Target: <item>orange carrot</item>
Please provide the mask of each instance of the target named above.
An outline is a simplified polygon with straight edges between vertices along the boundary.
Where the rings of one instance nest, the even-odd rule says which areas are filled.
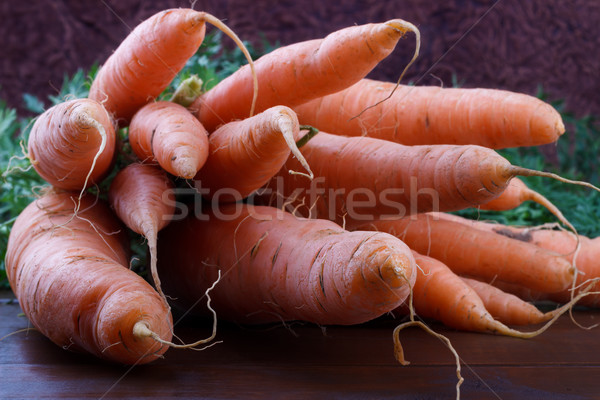
[[[66,349],[87,352],[101,358],[127,364],[149,363],[162,355],[168,349],[161,341],[170,341],[172,322],[170,313],[158,295],[147,282],[128,268],[128,241],[120,224],[105,204],[88,195],[81,197],[81,210],[75,219],[72,214],[77,195],[72,193],[50,193],[31,203],[16,220],[9,237],[6,259],[6,270],[11,287],[25,314],[36,328],[56,344]],[[150,330],[154,332],[152,338],[145,333]]]
[[[367,75],[378,63],[392,52],[399,39],[409,30],[417,35],[416,57],[419,47],[419,31],[413,24],[397,19],[382,23],[349,27],[332,33],[325,38],[306,41],[279,48],[264,56],[256,61],[256,71],[259,83],[256,111],[260,112],[277,105],[296,106],[314,98],[338,91],[351,85]],[[243,67],[198,98],[190,107],[210,133],[215,130],[218,125],[246,117],[250,109],[252,89],[250,69]]]
[[[457,222],[437,218],[429,213],[397,220],[376,221],[357,228],[376,230],[391,233],[407,243],[413,250],[440,260],[457,274],[470,276],[489,282],[496,279],[519,284],[546,293],[551,293],[566,289],[573,283],[574,269],[568,261],[559,255],[550,253],[534,245],[480,230]]]
[[[564,216],[560,210],[545,197],[539,193],[531,189],[521,180],[515,177],[509,183],[503,192],[496,198],[486,203],[479,205],[478,208],[483,210],[498,211],[504,211],[516,208],[526,201],[532,201],[537,203],[544,207],[554,215],[566,226],[574,232],[576,231],[572,225]]]
[[[87,99],[75,99],[58,104],[45,111],[36,120],[32,128],[28,141],[28,149],[29,157],[33,166],[40,176],[52,185],[65,190],[81,190],[91,185],[98,184],[109,172],[113,162],[116,138],[115,131],[108,113],[98,102]]]
[[[137,110],[154,99],[165,90],[190,57],[196,52],[204,39],[206,21],[223,31],[237,43],[252,66],[251,57],[238,37],[220,21],[212,15],[190,9],[169,9],[158,13],[139,24],[125,39],[102,66],[92,84],[89,97],[103,103],[119,122],[126,125]]]
[[[129,138],[132,149],[141,161],[157,161],[161,167],[173,175],[187,179],[192,179],[204,164],[208,156],[208,134],[200,122],[184,107],[175,103],[164,101],[159,101],[145,105],[133,116],[129,128]]]
[[[542,313],[532,305],[482,282],[459,277],[447,266],[436,259],[413,252],[417,266],[417,276],[413,292],[413,301],[415,312],[422,317],[434,319],[443,322],[446,326],[461,330],[496,333],[509,336],[528,338],[544,331],[545,327],[533,332],[522,332],[507,327],[505,323],[526,325],[542,323],[556,318],[566,312],[570,305],[562,307],[547,313]],[[404,308],[400,308],[396,312],[405,313]]]
[[[161,232],[159,240],[159,271],[163,277],[165,293],[178,299],[180,306],[194,304],[221,269],[223,277],[212,292],[212,301],[219,317],[244,323],[263,323],[277,321],[300,320],[321,324],[355,324],[370,320],[398,307],[407,297],[415,275],[415,264],[410,250],[399,240],[387,234],[368,232],[347,232],[332,222],[323,220],[303,220],[271,207],[250,206],[243,204],[231,204],[210,212],[202,210],[201,218],[189,217],[182,221],[174,221]]]
[[[448,144],[474,144],[496,149],[510,147],[539,145],[555,142],[565,131],[561,116],[552,106],[532,96],[496,89],[483,89],[399,86],[390,98],[395,83],[364,79],[346,89],[295,107],[301,123],[312,125],[322,130],[352,136],[367,136],[388,140],[407,145]]]
[[[218,193],[220,189],[225,189],[237,200],[244,198],[261,187],[278,172],[288,158],[291,151],[306,170],[310,173],[310,169],[294,142],[299,139],[300,129],[296,115],[290,108],[283,106],[276,106],[250,118],[225,124],[210,135],[210,154],[205,165],[196,176],[197,184],[204,189],[208,189],[210,197]]]
[[[510,336],[520,336],[521,333],[509,328],[499,321],[495,320],[478,294],[475,290],[443,263],[433,258],[414,253],[415,260],[418,266],[417,273],[417,278],[414,286],[413,297],[415,312],[422,317],[441,321],[446,326],[461,330],[483,332],[498,333]]]
[[[453,215],[445,214],[439,214],[440,218],[450,220],[467,225],[480,230],[496,234],[501,237],[506,237],[534,245],[553,254],[560,255],[571,263],[575,262],[578,272],[575,284],[577,288],[575,293],[579,293],[582,287],[588,280],[600,278],[600,267],[597,260],[600,259],[600,238],[591,239],[582,235],[575,236],[572,232],[544,229],[540,227],[516,227],[495,223],[488,223],[481,221],[474,221]],[[546,294],[527,288],[501,283],[493,283],[501,288],[528,300],[552,300],[563,304],[571,299],[571,293],[570,288],[556,293]],[[600,294],[592,293],[581,299],[580,304],[591,307],[600,307]],[[576,248],[579,241],[579,249]]]
[[[556,314],[556,310],[545,313],[541,312],[535,305],[531,304],[512,294],[503,291],[490,284],[470,278],[462,277],[462,279],[471,289],[475,291],[480,298],[488,312],[497,320],[505,324],[512,325],[528,325],[542,323],[552,318]]]
[[[397,217],[430,211],[452,211],[475,206],[489,201],[500,195],[514,175],[536,175],[557,177],[551,174],[526,169],[512,165],[493,150],[478,146],[433,145],[429,146],[406,146],[379,139],[364,137],[344,137],[321,132],[300,149],[315,175],[314,180],[289,175],[287,171],[300,169],[296,161],[291,159],[286,163],[276,178],[269,183],[269,189],[277,196],[297,207],[301,215],[334,220],[340,224],[372,220],[376,218]]]
[[[168,224],[175,211],[175,203],[173,190],[174,186],[163,170],[156,166],[145,164],[130,164],[119,172],[112,181],[109,191],[109,202],[119,218],[133,231],[143,236],[147,239],[150,252],[150,270],[156,289],[167,304],[167,300],[162,291],[161,285],[156,266],[156,246],[158,232]]]

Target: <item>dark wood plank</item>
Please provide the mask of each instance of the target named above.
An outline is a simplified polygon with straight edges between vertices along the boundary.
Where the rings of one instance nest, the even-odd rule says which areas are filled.
[[[387,317],[361,326],[320,328],[313,325],[292,324],[288,327],[242,327],[225,323],[219,325],[218,339],[223,342],[201,352],[170,349],[163,358],[152,364],[130,368],[63,350],[35,331],[23,332],[5,338],[0,344],[0,398],[117,398],[202,398],[213,399],[236,398],[252,399],[275,398],[300,399],[313,398],[350,399],[426,399],[453,398],[456,379],[453,359],[446,348],[436,339],[415,328],[402,331],[402,340],[410,366],[401,366],[394,360],[391,333],[398,322]],[[453,331],[435,323],[433,328],[449,337],[462,359],[462,369],[465,382],[461,388],[463,399],[591,399],[600,397],[600,342],[595,331],[581,330],[565,316],[543,335],[528,340]],[[5,299],[0,301],[0,337],[28,326],[28,320],[20,315],[18,304]],[[175,327],[184,340],[191,341],[209,334],[210,321],[188,321]],[[579,309],[574,315],[581,324],[590,325],[600,319],[600,311]]]

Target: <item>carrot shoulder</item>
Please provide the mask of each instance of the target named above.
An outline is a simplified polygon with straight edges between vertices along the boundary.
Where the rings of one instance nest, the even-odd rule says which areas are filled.
[[[158,295],[147,282],[128,268],[127,240],[120,224],[104,203],[98,202],[91,196],[81,197],[81,210],[76,218],[72,216],[76,193],[50,193],[31,203],[16,220],[9,237],[6,259],[7,274],[11,286],[25,314],[36,328],[56,344],[66,349],[87,352],[99,357],[126,364],[145,363],[153,361],[166,351],[167,347],[152,338],[135,334],[140,327],[152,330],[162,340],[171,340],[172,316]]]
[[[295,107],[301,123],[315,126],[326,131],[352,136],[367,136],[389,140],[408,145],[447,144],[474,144],[497,149],[511,147],[539,145],[555,142],[565,131],[561,116],[552,106],[530,95],[495,89],[476,88],[456,88],[399,86],[388,100],[380,102],[392,93],[396,83],[364,79],[349,88]]]
[[[249,118],[224,124],[211,134],[209,140],[210,154],[204,166],[195,177],[196,185],[206,191],[209,197],[225,195],[232,195],[232,200],[241,200],[260,188],[279,171],[292,152],[306,170],[310,173],[310,169],[296,145],[295,141],[299,139],[300,128],[296,115],[290,108],[283,106],[276,106]]]
[[[200,122],[185,108],[178,104],[166,101],[158,101],[146,105],[136,112],[131,121],[129,128],[129,139],[132,149],[141,161],[157,161],[161,167],[173,175],[187,179],[192,179],[205,163],[208,156],[208,134]]]
[[[58,104],[45,111],[36,120],[32,128],[28,141],[28,150],[30,161],[37,172],[49,183],[56,187],[67,190],[80,190],[100,182],[108,173],[112,166],[115,150],[116,137],[114,127],[108,113],[98,102],[87,99],[75,99]]]
[[[162,231],[159,240],[159,268],[167,295],[176,297],[184,307],[194,304],[222,270],[222,278],[211,293],[212,303],[219,317],[244,323],[259,323],[300,320],[321,324],[355,324],[375,318],[395,308],[406,299],[415,277],[415,264],[409,249],[399,240],[390,235],[370,232],[347,232],[332,222],[323,220],[302,220],[274,208],[233,204],[189,217],[182,221],[175,221]]]
[[[260,112],[277,105],[295,106],[307,101],[348,87],[368,74],[378,63],[392,52],[399,39],[408,31],[414,31],[418,36],[418,29],[411,24],[398,19],[380,23],[349,27],[332,33],[325,38],[301,42],[279,48],[260,58],[255,63],[259,85],[256,111]],[[244,67],[222,81],[195,101],[190,107],[210,133],[221,124],[246,117],[251,107],[252,91],[252,82],[249,68]]]

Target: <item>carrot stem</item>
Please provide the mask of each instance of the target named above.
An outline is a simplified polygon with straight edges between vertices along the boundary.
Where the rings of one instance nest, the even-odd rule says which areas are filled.
[[[250,110],[250,118],[254,115],[258,93],[258,80],[253,60],[246,47],[237,35],[233,31],[217,18],[209,14],[202,12],[202,18],[222,31],[233,40],[240,49],[248,61],[250,68],[252,72],[253,84],[253,95],[252,102]]]

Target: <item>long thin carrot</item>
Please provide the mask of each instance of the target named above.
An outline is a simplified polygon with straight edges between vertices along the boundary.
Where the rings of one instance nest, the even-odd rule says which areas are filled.
[[[401,217],[427,211],[452,211],[471,207],[488,202],[501,194],[515,175],[536,175],[560,178],[544,172],[534,171],[511,165],[508,161],[493,150],[474,145],[464,146],[448,145],[408,146],[368,137],[347,137],[329,134],[322,131],[300,149],[316,177],[312,180],[288,174],[288,170],[297,170],[301,167],[291,158],[268,186],[274,195],[293,205],[301,215],[334,220],[339,223],[358,223],[382,217]]]
[[[146,105],[136,112],[131,121],[129,128],[129,139],[132,149],[141,161],[157,161],[161,167],[173,175],[187,179],[192,179],[205,163],[209,153],[208,134],[200,122],[184,107],[178,104],[166,101],[158,101]]]
[[[111,184],[109,191],[109,202],[119,218],[133,231],[143,236],[147,239],[150,252],[150,270],[156,289],[167,305],[167,300],[162,290],[156,266],[156,246],[158,232],[170,222],[170,217],[175,214],[174,186],[164,171],[157,166],[146,164],[131,164],[118,172]]]
[[[336,92],[353,84],[368,74],[378,63],[392,52],[397,42],[406,32],[411,31],[417,35],[416,57],[420,46],[418,29],[413,25],[398,18],[382,23],[349,27],[332,33],[325,38],[301,42],[279,48],[255,61],[259,85],[259,95],[256,107],[258,113],[276,105],[295,106],[317,97]],[[251,74],[248,68],[244,67],[222,81],[195,101],[189,109],[195,110],[198,118],[211,133],[218,125],[245,117],[250,109],[252,96]]]
[[[38,330],[59,346],[70,350],[87,352],[99,357],[126,364],[148,363],[161,356],[168,348],[157,340],[168,341],[171,337],[171,315],[163,301],[149,284],[128,268],[128,243],[121,225],[103,202],[96,202],[91,194],[81,197],[81,210],[75,219],[72,215],[77,193],[50,193],[31,203],[16,220],[9,237],[6,259],[6,270],[11,287],[27,317]],[[154,332],[154,337],[137,334],[140,328]]]
[[[187,61],[198,49],[204,38],[206,21],[224,32],[236,42],[250,63],[250,69],[253,69],[253,62],[247,50],[237,35],[215,17],[209,14],[191,9],[169,9],[157,13],[141,23],[129,34],[102,66],[92,84],[89,97],[103,103],[108,110],[112,113],[121,125],[126,125],[137,110],[157,97],[171,82]],[[256,92],[256,82],[253,90]]]
[[[529,325],[541,323],[550,319],[554,316],[555,312],[551,312],[543,313],[534,305],[512,294],[503,291],[488,283],[465,277],[460,277],[470,288],[476,292],[487,310],[493,318],[507,325]]]
[[[494,310],[501,309],[504,305],[494,305],[494,301],[489,301],[485,304],[475,289],[452,271],[449,267],[437,259],[414,253],[415,260],[419,266],[413,294],[413,300],[416,313],[424,318],[429,318],[443,322],[446,326],[461,330],[482,332],[497,333],[510,336],[521,337],[522,333],[507,327],[501,322],[497,320],[490,314],[488,306],[495,306]],[[526,306],[518,311],[525,314],[529,312],[530,308]],[[541,318],[533,323],[546,321],[538,310]],[[523,303],[535,308],[527,303],[520,301]]]
[[[241,200],[260,188],[279,171],[288,158],[291,151],[304,169],[311,173],[310,168],[294,142],[299,139],[300,128],[296,115],[290,108],[283,106],[275,106],[250,118],[239,121],[234,121],[223,125],[210,135],[210,154],[205,165],[195,177],[197,184],[208,191],[207,195],[212,197],[221,190],[226,190],[228,194],[233,195],[232,200]]]
[[[410,250],[399,240],[388,234],[368,232],[347,232],[332,222],[323,220],[303,220],[271,207],[255,207],[243,204],[231,204],[215,210],[198,210],[183,221],[174,221],[161,232],[159,239],[159,271],[163,279],[165,293],[178,299],[180,305],[188,306],[195,303],[220,270],[223,277],[212,292],[212,301],[219,317],[244,323],[259,323],[300,320],[321,324],[354,324],[368,321],[394,309],[406,299],[415,276],[415,264]]]
[[[389,99],[379,102],[393,91],[395,83],[364,79],[349,88],[312,101],[294,108],[302,124],[309,124],[325,131],[352,136],[366,136],[388,140],[407,145],[448,144],[474,144],[496,149],[510,147],[539,145],[555,142],[565,131],[561,116],[552,106],[532,96],[498,89],[485,89],[400,86]]]
[[[575,271],[570,262],[556,254],[548,252],[534,245],[474,228],[457,222],[436,218],[428,213],[397,220],[375,221],[358,227],[358,229],[369,229],[391,233],[407,243],[413,250],[440,260],[457,274],[470,276],[490,282],[496,279],[508,282],[517,283],[541,292],[550,293],[567,289],[573,282]]]
[[[114,127],[107,111],[97,101],[86,99],[74,99],[56,105],[48,109],[37,118],[32,128],[28,141],[28,154],[32,164],[41,177],[54,186],[66,190],[81,190],[100,182],[109,173],[114,158],[116,137]]]
[[[478,208],[483,210],[500,211],[512,210],[527,201],[532,201],[537,203],[544,207],[554,215],[557,219],[571,230],[576,233],[576,230],[559,209],[543,195],[531,189],[520,179],[515,176],[509,183],[503,192],[497,197],[489,202],[479,205]]]

